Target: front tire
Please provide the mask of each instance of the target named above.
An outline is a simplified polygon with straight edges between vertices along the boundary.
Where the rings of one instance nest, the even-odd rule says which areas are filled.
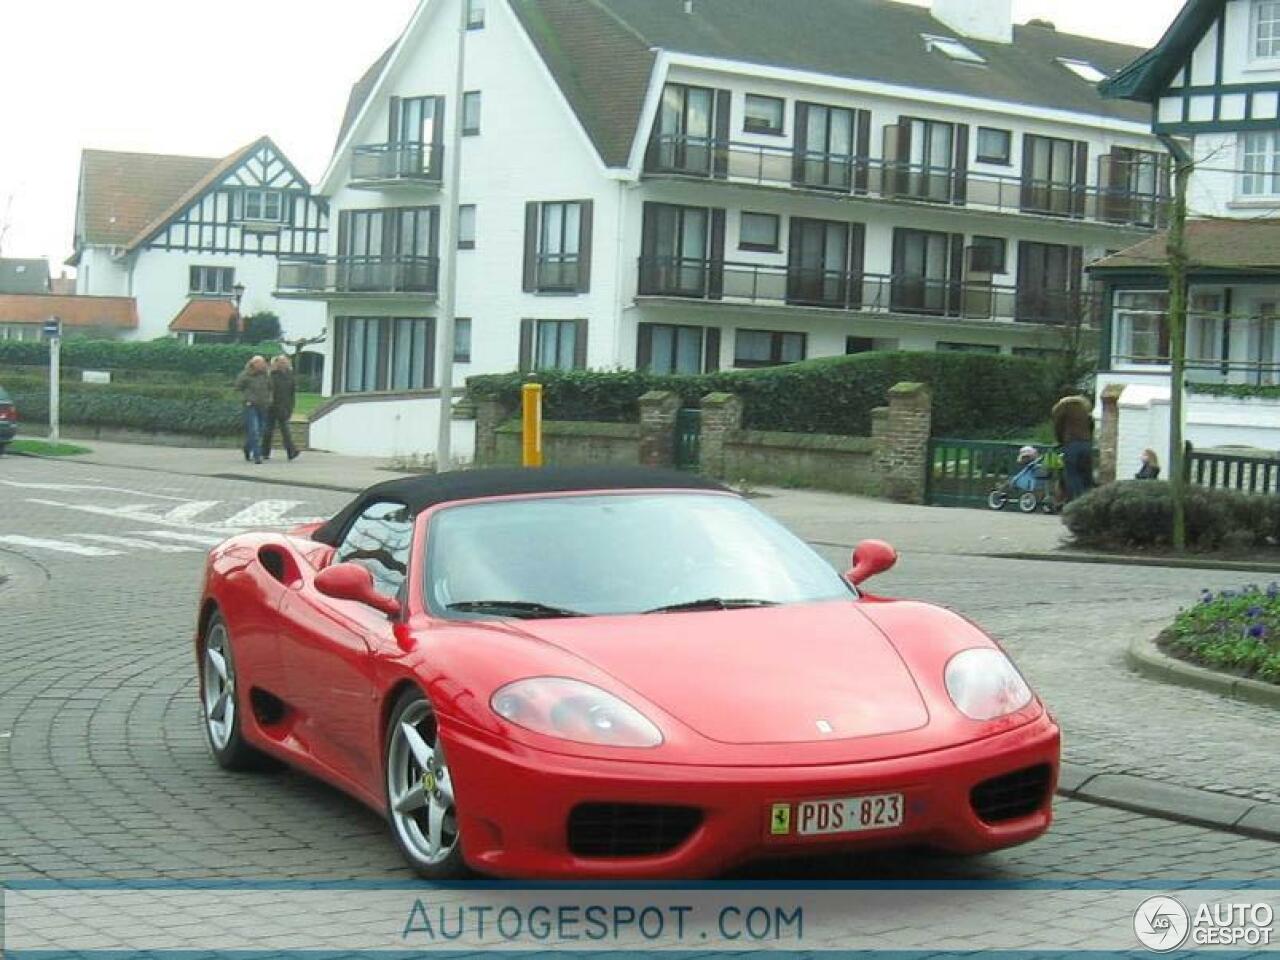
[[[1036,512],[1040,505],[1040,498],[1035,492],[1027,492],[1022,494],[1018,502],[1019,508],[1023,514],[1030,514]]]
[[[214,612],[206,627],[200,650],[200,689],[201,713],[207,740],[215,761],[225,769],[233,771],[259,769],[269,766],[267,758],[245,741],[242,731],[243,706],[236,681],[235,661],[230,634],[220,613]]]
[[[447,763],[435,713],[426,697],[416,688],[405,692],[393,707],[387,732],[385,757],[387,812],[394,841],[412,868],[425,879],[439,881],[466,876],[468,872],[463,856],[456,809],[453,780]]]
[[[987,502],[988,506],[991,510],[998,511],[1002,510],[1007,505],[1009,498],[1007,493],[1003,488],[998,488],[990,492]]]

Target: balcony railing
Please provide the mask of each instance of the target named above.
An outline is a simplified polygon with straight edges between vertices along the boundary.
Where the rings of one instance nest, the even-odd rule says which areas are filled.
[[[571,254],[540,254],[536,262],[536,290],[543,292],[569,292],[578,290],[580,279],[580,259],[577,253]]]
[[[651,142],[644,167],[648,174],[722,179],[728,182],[789,187],[888,200],[952,205],[981,211],[1049,216],[1139,228],[1159,228],[1167,224],[1170,200],[1166,194],[1137,192],[1124,187],[1100,187],[1060,181],[1043,181],[895,161],[683,136],[661,136]]]
[[[915,315],[974,320],[1000,320],[1050,324],[1096,321],[1099,300],[1089,292],[1069,290],[1057,291],[928,278],[919,276],[852,273],[841,270],[808,269],[668,257],[641,257],[639,267],[639,295],[823,308],[870,313]]]
[[[437,258],[412,256],[346,256],[326,259],[282,260],[278,267],[277,292],[297,296],[335,294],[366,294],[373,295],[398,293],[435,294],[438,290],[439,262]]]
[[[352,149],[351,180],[355,185],[401,181],[427,186],[437,186],[441,183],[443,167],[443,146],[439,144],[411,142],[392,142],[379,144],[357,146]]]

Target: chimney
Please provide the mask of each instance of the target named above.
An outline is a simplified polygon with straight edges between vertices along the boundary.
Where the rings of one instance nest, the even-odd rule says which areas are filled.
[[[694,11],[694,4],[693,0],[684,0],[683,6],[685,14],[692,14]]]
[[[1005,44],[1013,43],[1012,17],[1012,0],[931,0],[931,13],[934,18],[963,37]]]

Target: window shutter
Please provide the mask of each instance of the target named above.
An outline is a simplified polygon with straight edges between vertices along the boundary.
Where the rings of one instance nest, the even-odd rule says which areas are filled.
[[[1068,301],[1069,306],[1068,312],[1057,318],[1066,324],[1085,323],[1091,319],[1084,315],[1085,301],[1083,295],[1084,267],[1084,251],[1082,246],[1073,246],[1069,248],[1068,268],[1069,272],[1068,281],[1069,292]]]
[[[428,389],[434,387],[437,382],[435,365],[437,352],[436,347],[437,342],[436,331],[437,321],[431,318],[425,325],[425,349],[426,361],[424,367],[426,380],[424,387]],[[452,358],[441,357],[442,362],[452,363]]]
[[[1123,149],[1118,147],[1114,153],[1102,155],[1098,159],[1098,177],[1097,181],[1099,202],[1098,213],[1101,219],[1115,223],[1122,203],[1120,174],[1124,165]]]
[[[964,234],[952,234],[949,243],[949,262],[947,282],[947,290],[948,312],[953,315],[958,315],[962,312],[963,304],[963,282],[964,270],[965,238]]]
[[[793,170],[792,175],[793,183],[803,184],[805,180],[805,156],[808,149],[808,126],[809,104],[798,101],[795,105],[794,118],[794,137]]]
[[[1030,241],[1020,241],[1018,245],[1018,264],[1016,284],[1016,292],[1015,319],[1033,319],[1036,311],[1036,306],[1040,299],[1040,291],[1043,291],[1046,279],[1043,258],[1040,245]]]
[[[639,323],[637,329],[637,351],[636,368],[640,371],[648,370],[652,362],[652,347],[653,333],[652,324],[646,323]]]
[[[731,92],[727,90],[716,90],[715,96],[714,136],[716,141],[713,152],[713,176],[723,179],[727,177],[729,165],[730,118],[731,110]]]
[[[967,203],[967,183],[970,131],[969,124],[956,124],[955,129],[955,155],[953,168],[952,201],[959,206]]]
[[[711,373],[719,370],[719,365],[721,345],[721,330],[717,327],[710,327],[705,330],[704,339],[704,362],[703,366],[704,372]]]
[[[708,267],[706,296],[711,299],[719,299],[723,298],[725,243],[725,211],[722,207],[711,210],[710,261]]]
[[[856,117],[855,163],[853,184],[856,192],[864,193],[868,190],[869,178],[870,134],[871,114],[869,110],[857,110]]]
[[[434,100],[432,124],[433,134],[433,146],[438,149],[444,142],[444,124],[446,108],[446,101],[444,96],[436,96]]]
[[[520,321],[518,364],[519,373],[527,373],[533,369],[534,329],[535,320],[529,318],[525,318]]]
[[[646,202],[643,207],[642,224],[642,243],[638,290],[639,295],[645,295],[658,287],[655,278],[661,276],[661,267],[656,261],[657,239],[657,205]]]
[[[349,252],[351,211],[347,210],[339,210],[338,231],[338,252],[340,256],[346,256]]]
[[[588,322],[586,318],[575,320],[574,369],[586,369],[587,365]]]
[[[527,202],[525,213],[524,261],[523,266],[523,291],[528,292],[537,291],[538,222],[539,218],[539,204],[535,202]]]
[[[1034,179],[1034,167],[1035,145],[1038,141],[1033,134],[1023,134],[1022,167],[1021,206],[1023,210],[1033,211],[1043,208],[1043,204],[1037,202],[1038,191]]]
[[[580,202],[580,214],[578,278],[577,291],[583,293],[589,292],[591,275],[592,259],[593,215],[593,201],[588,200]]]
[[[898,162],[895,192],[900,195],[910,194],[912,134],[912,123],[905,118],[900,118],[900,122],[896,127],[896,155]]]
[[[865,255],[865,225],[861,223],[851,223],[850,228],[848,278],[849,286],[847,296],[848,306],[853,309],[860,309],[862,305],[864,259]]]
[[[1077,188],[1074,192],[1072,207],[1073,216],[1082,217],[1085,213],[1087,196],[1086,192],[1088,169],[1088,156],[1089,144],[1084,141],[1077,141],[1075,145],[1074,174],[1074,183]]]
[[[388,141],[392,143],[398,142],[400,139],[399,123],[401,98],[397,96],[392,96],[389,100],[388,129]]]

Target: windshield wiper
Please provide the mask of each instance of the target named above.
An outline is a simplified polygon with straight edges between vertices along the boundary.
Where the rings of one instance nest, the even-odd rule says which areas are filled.
[[[447,609],[462,612],[488,613],[500,616],[509,616],[524,619],[582,617],[588,615],[580,612],[552,606],[532,601],[512,600],[472,600],[448,604]]]
[[[776,601],[745,598],[728,598],[710,597],[701,599],[658,607],[644,612],[650,614],[706,610],[723,610],[771,606],[778,605]]]

